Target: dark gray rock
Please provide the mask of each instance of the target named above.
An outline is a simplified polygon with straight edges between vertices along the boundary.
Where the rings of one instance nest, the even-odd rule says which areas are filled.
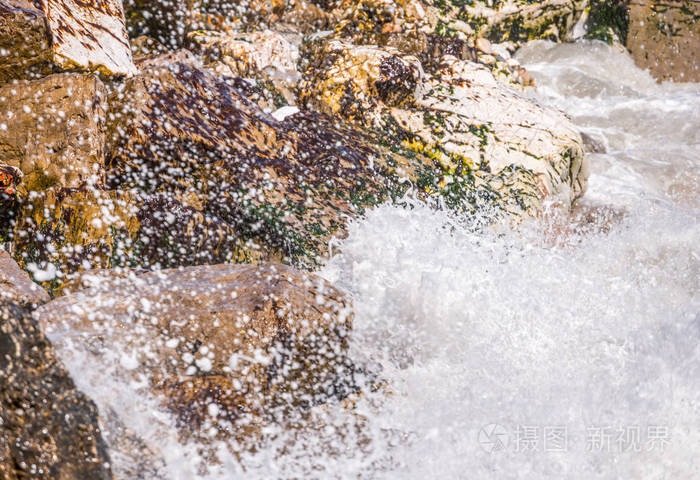
[[[91,400],[78,390],[66,370],[57,358],[52,346],[27,310],[13,303],[0,301],[0,479],[22,479],[26,478],[70,480],[99,480],[112,478],[110,461],[98,424],[97,409]]]

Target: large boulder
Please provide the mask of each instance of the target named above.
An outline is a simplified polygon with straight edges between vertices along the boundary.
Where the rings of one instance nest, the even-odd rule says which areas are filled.
[[[50,65],[53,58],[50,44],[51,40],[46,27],[46,18],[41,10],[28,0],[0,0],[0,84],[12,79],[37,75],[50,70]]]
[[[74,382],[57,358],[53,348],[29,313],[18,305],[0,300],[0,478],[7,479],[33,478],[38,479],[112,479],[109,457],[97,421],[97,409],[90,399],[76,389]]]
[[[38,80],[24,80],[0,87],[0,158],[2,163],[20,168],[24,174],[23,183],[18,189],[22,196],[31,191],[39,191],[53,186],[72,188],[101,183],[104,158],[104,100],[106,92],[103,83],[94,75],[85,75],[74,73],[63,73],[48,76]]]
[[[303,99],[308,107],[333,115],[339,115],[357,124],[381,133],[386,140],[406,147],[436,160],[443,169],[439,186],[441,190],[475,176],[492,187],[500,200],[509,200],[522,212],[534,213],[546,201],[557,201],[567,207],[585,192],[588,172],[580,135],[563,113],[540,105],[498,82],[487,68],[479,64],[445,56],[433,74],[425,73],[418,59],[390,47],[356,46],[333,40],[321,44],[314,63],[307,69]]]
[[[105,272],[96,272],[97,283],[92,287],[55,300],[39,308],[35,314],[40,322],[57,341],[58,348],[85,348],[99,359],[117,359],[119,366],[116,375],[141,375],[151,392],[162,395],[162,402],[175,413],[185,431],[194,432],[213,419],[221,436],[239,436],[236,420],[252,415],[263,420],[291,408],[304,408],[346,395],[352,390],[353,367],[347,356],[347,336],[351,327],[352,315],[349,300],[337,289],[320,278],[282,265],[218,265],[176,269],[110,278]],[[107,364],[103,373],[108,376],[111,367]]]
[[[125,28],[122,6],[120,0],[101,0],[93,2],[83,2],[75,0],[0,0],[0,47],[2,51],[0,58],[0,83],[12,79],[29,77],[49,71],[53,66],[63,69],[80,69],[100,72],[109,75],[130,75],[136,72],[132,59]]]
[[[142,199],[164,197],[220,226],[223,234],[219,261],[276,259],[303,265],[315,265],[330,238],[344,229],[347,219],[366,207],[390,198],[391,188],[398,188],[386,172],[388,163],[398,156],[374,146],[369,138],[358,131],[338,125],[325,115],[303,112],[281,121],[264,112],[237,87],[238,81],[232,78],[222,78],[185,63],[160,64],[156,62],[128,81],[111,96],[107,127],[108,187],[115,189],[129,189]],[[146,248],[161,247],[159,258],[174,257],[171,264],[161,262],[162,267],[182,265],[178,251],[184,229],[175,209],[165,222],[153,222],[152,229],[163,229],[163,235],[153,233]],[[190,258],[191,263],[217,263],[217,258]]]
[[[5,250],[0,249],[0,301],[11,302],[30,307],[39,305],[49,301],[49,296],[43,289],[33,282],[27,273],[19,268],[17,264]]]

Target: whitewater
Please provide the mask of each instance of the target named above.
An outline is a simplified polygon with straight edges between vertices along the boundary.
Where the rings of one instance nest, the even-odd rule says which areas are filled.
[[[475,219],[458,218],[407,198],[404,205],[383,205],[351,225],[348,237],[333,244],[334,253],[319,273],[352,296],[356,312],[351,349],[366,375],[364,393],[351,401],[317,408],[295,428],[270,427],[260,450],[232,455],[224,444],[218,447],[221,464],[204,467],[199,445],[179,444],[173,421],[132,383],[120,383],[95,364],[100,360],[71,349],[71,342],[54,335],[52,339],[79,386],[97,402],[101,412],[114,412],[164,459],[162,469],[169,478],[267,478],[508,479],[512,478],[635,479],[692,479],[700,472],[700,231],[700,84],[659,84],[635,66],[627,54],[597,41],[562,45],[536,41],[516,54],[538,85],[532,98],[566,112],[583,133],[592,167],[588,190],[569,217],[553,212],[525,225],[474,229]],[[134,461],[112,452],[114,463]]]

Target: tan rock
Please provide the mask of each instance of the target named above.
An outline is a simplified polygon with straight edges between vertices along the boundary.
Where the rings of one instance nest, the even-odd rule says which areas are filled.
[[[39,2],[31,2],[27,0],[0,0],[0,48],[9,53],[0,55],[0,83],[9,79],[30,77],[38,72],[47,72],[49,62],[63,69],[78,68],[110,75],[131,75],[136,73],[128,43],[121,2],[117,0],[103,0],[87,3],[74,0],[43,0]]]
[[[26,272],[20,269],[17,264],[5,250],[0,249],[0,301],[6,301],[15,303],[26,306],[39,305],[49,301],[49,296],[41,287],[34,283]]]
[[[79,0],[43,0],[42,4],[51,36],[55,63],[62,68],[72,68],[77,67],[88,70],[97,70],[108,75],[132,75],[137,72],[132,60],[125,24],[121,0],[99,0],[87,3]]]
[[[87,184],[101,183],[104,145],[104,104],[105,90],[103,84],[96,76],[70,73],[52,75],[39,80],[17,82],[0,88],[0,156],[5,164],[20,168],[24,174],[23,184],[17,189],[22,194],[55,186],[74,188]]]
[[[137,275],[124,279],[105,280],[101,285],[54,300],[37,311],[37,318],[50,334],[71,333],[74,341],[85,341],[92,348],[108,350],[121,355],[124,371],[145,374],[154,390],[168,392],[166,402],[172,409],[195,422],[190,428],[197,426],[193,416],[206,416],[208,403],[215,402],[221,407],[215,410],[231,422],[244,413],[262,414],[272,407],[308,406],[342,394],[342,385],[352,376],[346,350],[346,337],[351,327],[352,313],[348,299],[337,289],[320,278],[285,266],[218,265],[168,270]],[[100,339],[100,348],[90,341],[96,334]]]
[[[295,105],[296,99],[293,91],[300,78],[297,66],[300,56],[298,47],[279,32],[267,30],[249,33],[227,34],[194,32],[187,37],[197,45],[196,49],[203,54],[206,63],[219,74],[230,76],[256,79],[259,85],[273,90],[273,96],[282,97],[285,104]]]
[[[46,29],[44,13],[28,0],[0,0],[0,85],[11,79],[37,76],[50,70],[50,64],[53,59],[50,36]]]
[[[361,125],[385,132],[387,140],[403,139],[403,145],[436,161],[445,173],[439,189],[447,188],[456,179],[453,175],[475,175],[498,191],[503,199],[514,199],[530,214],[546,201],[556,201],[567,207],[585,192],[588,172],[580,136],[573,124],[561,112],[541,106],[525,98],[496,80],[490,70],[482,65],[444,56],[440,66],[432,75],[423,72],[416,57],[403,55],[396,49],[349,45],[338,41],[329,41],[321,57],[332,59],[327,66],[307,73],[305,101],[307,105],[328,113],[342,116]]]
[[[475,47],[480,51],[486,54],[490,54],[492,53],[491,44],[488,40],[482,37],[478,37],[475,41]]]
[[[234,75],[241,76],[248,76],[252,73],[262,71],[270,66],[282,72],[296,73],[296,65],[299,59],[299,51],[297,47],[288,41],[280,34],[270,30],[266,30],[252,33],[223,35],[214,33],[208,34],[194,34],[189,37],[198,43],[205,54],[216,57],[230,65]]]
[[[700,10],[700,3],[696,1],[661,1],[638,0],[629,2],[629,28],[626,45],[639,68],[648,68],[651,74],[660,81],[669,80],[691,82],[700,82]]]

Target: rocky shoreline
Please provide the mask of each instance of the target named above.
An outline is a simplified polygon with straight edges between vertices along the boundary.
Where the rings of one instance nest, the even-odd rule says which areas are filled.
[[[524,1],[252,0],[244,5],[236,2],[105,0],[91,4],[70,0],[0,0],[0,166],[21,170],[21,181],[0,192],[0,248],[0,343],[0,439],[0,478],[159,478],[157,455],[109,412],[100,412],[75,386],[47,338],[71,337],[82,349],[119,355],[120,374],[139,380],[177,419],[184,439],[229,440],[254,448],[256,431],[286,415],[356,395],[364,387],[355,381],[358,366],[346,350],[352,326],[352,300],[311,272],[327,258],[330,239],[344,236],[350,222],[378,204],[400,200],[408,192],[432,205],[466,215],[485,213],[492,223],[516,224],[555,208],[567,213],[586,190],[589,171],[582,136],[563,113],[536,103],[523,94],[535,84],[511,54],[528,40],[569,41],[586,21],[590,32],[627,45],[639,61],[651,65],[655,58],[635,54],[657,30],[642,33],[635,22],[642,7],[664,16],[657,1],[645,6],[575,0]],[[697,64],[676,62],[671,73],[651,67],[660,78],[695,79]],[[144,454],[131,470],[109,459],[110,453],[123,458],[135,444]],[[696,49],[695,25],[679,20]],[[672,6],[683,19],[698,13]]]

